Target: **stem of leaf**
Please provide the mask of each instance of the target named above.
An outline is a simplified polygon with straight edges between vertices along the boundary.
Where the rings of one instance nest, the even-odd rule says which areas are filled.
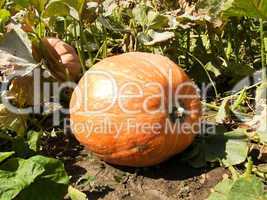
[[[263,19],[260,19],[260,30],[261,46],[261,51],[262,67],[262,79],[263,83],[267,81],[267,71],[266,58],[266,54],[265,43],[264,39],[265,41],[264,28],[264,23]]]
[[[82,39],[79,40],[77,32],[77,26],[76,26],[77,24],[75,19],[73,19],[74,27],[74,32],[75,42],[78,53],[79,58],[81,63],[83,75],[86,71],[85,66],[85,62],[83,54],[83,48]],[[78,22],[78,24],[80,28],[80,24]]]
[[[252,173],[253,166],[253,162],[250,156],[248,159],[248,161],[247,165],[246,170],[243,176],[246,177],[250,176]]]
[[[238,172],[236,170],[233,166],[230,165],[229,168],[228,168],[232,175],[233,180],[237,180],[239,176]]]
[[[202,67],[206,73],[207,76],[210,82],[211,83],[215,93],[216,97],[218,97],[218,92],[216,86],[209,73],[204,64],[195,56],[191,53],[186,50],[186,53],[196,60]]]

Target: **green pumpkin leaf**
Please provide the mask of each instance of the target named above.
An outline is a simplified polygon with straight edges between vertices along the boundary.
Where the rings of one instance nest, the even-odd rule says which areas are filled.
[[[38,177],[38,179],[28,187],[21,192],[16,199],[21,200],[35,199],[36,200],[54,200],[63,199],[63,198],[67,193],[69,181],[69,178],[64,168],[64,166],[62,162],[58,160],[52,158],[48,158],[43,156],[35,156],[29,159],[31,161],[38,164],[44,168],[45,170],[42,176]]]
[[[202,12],[207,13],[214,18],[221,17],[226,16],[224,17],[229,17],[236,16],[243,17],[243,16],[260,18],[267,19],[267,2],[264,0],[200,0],[197,5],[198,10],[202,10]]]
[[[216,185],[214,189],[214,192],[212,193],[211,194],[207,200],[228,200],[228,197],[227,196],[229,192],[230,191],[234,181],[230,179],[227,178],[225,179]]]
[[[78,190],[71,186],[69,186],[68,190],[68,194],[71,199],[72,200],[88,200],[87,195],[82,192]]]
[[[13,151],[11,152],[0,152],[0,164],[2,162],[13,155],[15,152]]]
[[[248,177],[242,177],[235,181],[231,188],[231,189],[228,194],[228,199],[235,200],[241,200],[239,199],[246,200],[265,200],[266,198],[266,192],[264,192],[264,184],[255,176],[250,176]]]
[[[239,129],[229,132],[224,131],[226,130],[220,130],[218,127],[216,130],[216,134],[204,136],[196,141],[194,147],[189,151],[184,153],[186,158],[182,160],[187,162],[192,166],[196,168],[203,167],[209,162],[216,162],[220,161],[226,166],[241,164],[246,160],[248,153],[249,148],[247,140],[247,136],[245,134],[245,130]]]
[[[226,16],[238,16],[242,17],[243,16],[252,17],[256,17],[260,18],[267,19],[267,1],[265,0],[245,0],[247,1],[241,0],[227,0],[223,8],[223,15]]]
[[[33,150],[35,152],[39,151],[40,140],[42,135],[42,133],[41,132],[31,131],[27,133],[28,137],[28,138],[27,142],[29,147],[29,149]]]
[[[42,166],[29,160],[15,158],[9,160],[3,164],[0,168],[0,199],[3,200],[8,200],[13,199],[24,189],[28,187],[34,182],[36,178],[42,174],[45,170]]]

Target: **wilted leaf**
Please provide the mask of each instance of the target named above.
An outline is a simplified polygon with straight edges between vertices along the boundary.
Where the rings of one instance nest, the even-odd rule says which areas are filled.
[[[144,41],[144,45],[151,46],[152,46],[159,43],[168,41],[169,40],[175,37],[175,34],[172,32],[156,32],[152,30],[150,30],[148,36],[153,40],[145,42]]]
[[[259,137],[261,142],[263,143],[267,143],[267,106],[265,102],[265,100],[261,99],[260,95],[259,94],[257,104],[256,109],[257,107],[256,114],[251,121],[247,122],[246,124],[250,127],[256,130],[256,132]]]
[[[9,89],[7,93],[7,97],[11,100],[19,107],[32,106],[34,103],[34,85],[34,81],[32,76],[25,76],[21,77],[17,77],[12,80],[10,84]],[[36,95],[41,95],[39,94],[35,94]]]
[[[71,186],[69,186],[68,191],[68,195],[70,196],[71,200],[88,200],[87,195],[82,192],[78,190]]]
[[[33,58],[32,53],[31,41],[29,39],[26,33],[21,30],[20,28],[14,27],[14,29],[10,32],[6,34],[3,40],[0,44],[0,71],[4,74],[10,70],[13,75],[14,71],[17,76],[23,76],[31,72],[34,68],[38,66],[38,65]]]
[[[231,120],[232,112],[230,106],[230,101],[229,103],[230,99],[229,98],[225,98],[227,99],[224,99],[216,116],[216,122],[219,123],[223,123],[229,120],[230,118]]]
[[[12,113],[2,104],[0,104],[0,129],[13,131],[17,133],[18,135],[22,136],[25,134],[26,128],[26,122],[27,116],[25,115],[23,115]]]

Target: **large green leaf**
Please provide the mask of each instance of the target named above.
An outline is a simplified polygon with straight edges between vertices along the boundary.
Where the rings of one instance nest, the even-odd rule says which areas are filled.
[[[22,159],[11,159],[4,163],[0,168],[0,200],[8,200],[13,199],[26,200],[30,199],[41,200],[54,200],[63,199],[67,192],[69,180],[68,176],[61,161],[55,159],[42,156],[35,156],[26,160]]]
[[[208,200],[261,200],[266,200],[267,194],[264,190],[264,184],[256,176],[250,175],[248,176],[243,176],[239,177],[235,180],[228,179],[228,178],[219,183],[215,186],[214,190],[209,197]]]
[[[30,159],[30,160],[42,166],[45,170],[43,174],[33,183],[19,194],[17,198],[19,200],[26,200],[30,199],[39,200],[54,200],[63,199],[63,197],[67,194],[69,179],[62,162],[58,160],[41,156],[35,156],[31,158]]]
[[[139,4],[133,9],[132,13],[134,18],[137,23],[143,27],[146,27],[150,29],[161,29],[168,25],[169,20],[168,17],[165,16],[155,11],[151,8],[144,4]]]
[[[215,135],[211,135],[200,137],[196,142],[193,149],[185,154],[183,160],[185,160],[192,166],[197,168],[205,166],[209,162],[215,162],[220,161],[226,166],[232,165],[236,165],[242,163],[246,160],[248,153],[248,146],[247,137],[242,129],[229,132],[225,132],[217,127],[217,132]]]
[[[85,1],[83,0],[51,0],[47,5],[43,14],[45,17],[58,16],[71,16],[78,20],[79,20],[81,13],[82,13]]]
[[[203,12],[207,13],[211,16],[216,18],[217,17],[225,16],[227,17],[236,16],[240,16],[240,17],[244,16],[262,18],[266,19],[267,17],[267,1],[265,0],[200,0],[197,5],[197,8]]]
[[[246,16],[250,17],[267,18],[267,1],[265,0],[227,0],[223,8],[223,15],[228,16]]]
[[[17,196],[22,190],[30,186],[38,176],[39,176],[45,171],[43,167],[40,165],[30,160],[26,160],[20,159],[14,158],[16,159],[11,159],[9,160],[1,166],[0,167],[0,200],[10,200]]]
[[[208,200],[228,200],[227,196],[229,192],[230,191],[233,184],[233,181],[230,179],[226,178],[215,186],[214,191],[209,197]]]
[[[257,177],[253,176],[248,176],[250,177],[242,177],[235,181],[231,188],[231,189],[228,194],[228,199],[235,200],[241,200],[239,199],[246,200],[266,200],[266,195],[267,193],[264,192],[264,185]]]

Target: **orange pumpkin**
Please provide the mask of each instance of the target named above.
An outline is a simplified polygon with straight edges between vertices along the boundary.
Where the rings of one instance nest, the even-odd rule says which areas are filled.
[[[70,115],[71,127],[77,140],[97,156],[106,162],[118,165],[139,167],[155,165],[184,150],[191,144],[195,136],[193,130],[178,128],[185,124],[191,125],[195,124],[194,130],[197,131],[201,112],[200,100],[195,87],[183,70],[167,58],[160,55],[139,52],[135,52],[107,58],[96,64],[84,75],[75,89],[70,102]],[[177,101],[186,111],[181,118],[179,117],[176,104],[170,104],[175,101],[177,96]],[[131,119],[132,124],[128,124]],[[172,119],[176,117],[176,121]]]
[[[57,38],[43,38],[41,44],[43,57],[48,61],[48,65],[49,69],[53,75],[58,79],[56,80],[63,81],[71,80],[75,81],[78,80],[81,73],[81,64],[78,56],[74,48],[68,44]]]

